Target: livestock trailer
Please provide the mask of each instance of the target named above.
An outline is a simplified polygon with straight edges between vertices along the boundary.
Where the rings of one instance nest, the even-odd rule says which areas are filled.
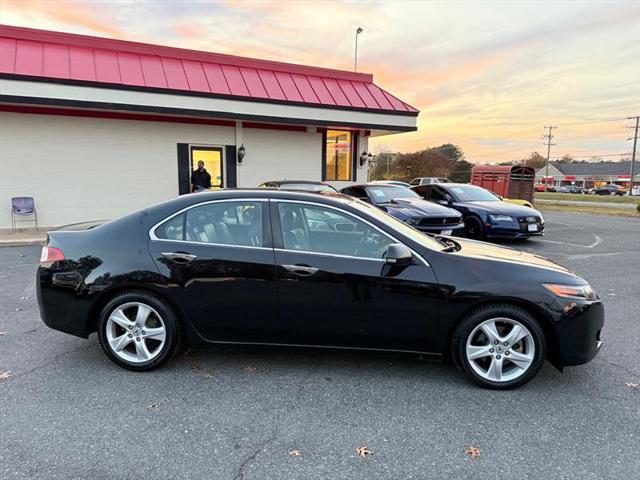
[[[533,196],[535,175],[535,171],[533,167],[514,166],[475,165],[472,170],[471,183],[491,191],[496,194],[509,199],[521,199],[529,202],[533,202]]]

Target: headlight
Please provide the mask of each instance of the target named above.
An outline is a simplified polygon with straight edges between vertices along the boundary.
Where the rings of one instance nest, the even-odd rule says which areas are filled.
[[[511,216],[503,215],[489,215],[490,219],[495,222],[510,222],[514,220]]]
[[[597,297],[595,292],[590,285],[577,286],[573,285],[547,284],[543,284],[544,288],[555,294],[557,296],[565,298],[578,298],[591,300],[595,300]]]
[[[419,223],[419,219],[418,218],[410,217],[405,220],[405,222],[409,225],[416,225]]]

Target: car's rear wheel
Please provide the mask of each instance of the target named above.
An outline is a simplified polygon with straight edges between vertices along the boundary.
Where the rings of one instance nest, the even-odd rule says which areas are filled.
[[[499,389],[509,389],[521,386],[535,376],[544,361],[545,345],[544,333],[535,318],[526,310],[516,306],[507,304],[497,304],[483,307],[474,311],[459,324],[454,334],[452,344],[452,353],[459,369],[474,382],[486,388]]]
[[[98,337],[104,351],[113,362],[126,369],[137,371],[145,371],[153,369],[161,365],[174,355],[179,345],[180,335],[180,326],[176,315],[172,308],[164,301],[146,292],[134,291],[120,294],[107,303],[102,310],[98,323]]]
[[[481,240],[484,238],[484,234],[482,222],[476,217],[469,217],[464,221],[465,227],[465,233],[467,237],[472,239]]]

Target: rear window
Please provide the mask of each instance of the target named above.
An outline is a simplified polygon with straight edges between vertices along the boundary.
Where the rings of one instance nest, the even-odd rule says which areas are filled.
[[[185,223],[186,217],[185,212],[170,219],[155,229],[155,234],[159,239],[175,240],[184,240]]]

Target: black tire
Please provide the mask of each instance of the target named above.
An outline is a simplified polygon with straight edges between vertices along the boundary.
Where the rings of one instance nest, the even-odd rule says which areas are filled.
[[[470,216],[464,220],[465,228],[465,235],[469,238],[477,240],[484,240],[484,231],[482,223],[479,218],[474,216]]]
[[[535,376],[544,362],[546,346],[544,333],[537,320],[526,310],[518,306],[507,304],[493,304],[478,308],[466,316],[457,326],[452,337],[451,346],[451,355],[459,371],[466,377],[484,388],[500,390],[514,389],[523,385]],[[515,320],[525,326],[531,334],[535,347],[535,351],[533,359],[527,370],[517,378],[510,381],[496,382],[486,379],[477,374],[471,366],[466,354],[466,344],[469,336],[478,325],[486,320],[500,317]]]
[[[129,291],[117,295],[107,303],[101,311],[97,326],[97,333],[100,344],[107,357],[117,365],[123,368],[134,371],[147,371],[157,368],[169,360],[178,352],[181,342],[181,330],[178,318],[174,310],[166,301],[152,294],[142,291]],[[147,305],[155,310],[162,319],[165,329],[165,340],[159,353],[149,361],[141,363],[133,363],[119,357],[115,354],[109,345],[106,337],[107,322],[112,312],[118,307],[131,302],[138,302]]]

